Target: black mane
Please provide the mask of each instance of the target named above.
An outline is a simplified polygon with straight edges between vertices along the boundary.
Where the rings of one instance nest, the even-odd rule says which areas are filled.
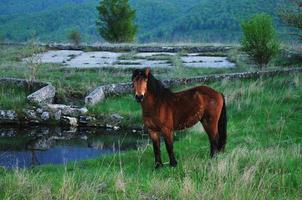
[[[164,86],[162,82],[158,80],[150,73],[149,74],[147,85],[147,88],[148,92],[152,93],[155,97],[157,99],[161,99],[166,97],[172,93],[169,89]]]

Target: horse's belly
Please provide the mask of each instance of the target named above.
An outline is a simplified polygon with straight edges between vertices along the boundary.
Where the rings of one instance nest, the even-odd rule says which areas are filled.
[[[196,113],[191,114],[193,115],[184,116],[178,120],[177,121],[175,125],[174,123],[174,129],[176,130],[180,130],[192,127],[193,126],[200,121],[202,117],[202,113],[198,112]]]

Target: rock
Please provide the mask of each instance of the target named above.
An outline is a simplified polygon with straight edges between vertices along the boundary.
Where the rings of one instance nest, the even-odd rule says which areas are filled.
[[[60,109],[59,111],[55,112],[54,117],[56,121],[59,121],[61,119],[61,115],[62,113]]]
[[[13,110],[0,110],[0,123],[13,123],[18,122],[18,120],[17,113]]]
[[[39,104],[52,103],[55,96],[56,89],[55,88],[55,87],[50,84],[46,86],[29,95],[27,98],[30,101],[28,102]]]
[[[84,124],[88,125],[86,124],[91,123],[95,121],[97,119],[95,117],[89,116],[80,116],[79,119],[79,123]]]
[[[85,108],[79,108],[65,105],[61,104],[46,104],[48,105],[44,106],[44,109],[48,110],[49,112],[56,113],[60,111],[61,111],[61,115],[75,117],[77,117],[88,112],[88,109],[84,107]]]
[[[118,114],[112,114],[111,117],[112,120],[116,121],[120,121],[124,118],[120,115]]]
[[[76,127],[78,126],[78,120],[76,118],[72,117],[68,117],[64,116],[63,118],[63,122],[64,124],[69,126]]]
[[[41,115],[41,119],[45,121],[48,120],[49,120],[50,117],[49,112],[43,112]]]
[[[15,111],[9,110],[8,110],[6,114],[8,119],[10,120],[14,120],[17,119],[17,115]]]
[[[89,110],[85,107],[81,108],[80,107],[79,112],[82,114],[86,114],[88,111]]]
[[[43,110],[41,108],[37,108],[36,111],[36,113],[41,114],[43,113]]]
[[[113,126],[109,124],[106,124],[106,128],[109,129],[113,129]]]
[[[103,101],[105,98],[105,94],[102,86],[95,89],[95,90],[91,92],[88,96],[85,97],[85,104],[91,106],[92,106],[98,103],[99,102]]]
[[[24,112],[26,116],[27,119],[30,120],[36,120],[37,118],[36,112],[33,110],[24,110]],[[42,114],[41,112],[40,114]]]

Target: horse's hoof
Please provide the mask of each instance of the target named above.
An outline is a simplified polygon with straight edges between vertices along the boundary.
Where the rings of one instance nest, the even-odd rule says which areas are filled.
[[[170,162],[170,166],[172,167],[176,167],[177,165],[177,161],[172,161],[174,162]]]
[[[164,166],[163,165],[162,163],[156,163],[155,165],[155,169],[158,169]]]

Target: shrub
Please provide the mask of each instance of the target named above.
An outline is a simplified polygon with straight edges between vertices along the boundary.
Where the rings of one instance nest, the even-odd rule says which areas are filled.
[[[68,36],[69,41],[74,44],[77,45],[79,45],[81,41],[81,36],[79,31],[74,30],[70,32]]]
[[[243,38],[241,42],[244,51],[255,61],[258,66],[263,67],[267,65],[271,60],[273,58],[278,54],[280,48],[280,44],[277,37],[275,29],[273,25],[272,17],[266,14],[257,14],[249,20],[242,22],[241,26],[243,33]]]
[[[297,36],[298,36],[299,39],[302,40],[302,0],[289,0],[290,5],[288,6],[284,6],[284,8],[282,8],[280,13],[279,14],[279,15],[284,23],[293,28],[294,28],[295,32],[290,34]]]
[[[128,0],[101,0],[100,4],[97,8],[99,15],[99,21],[97,21],[97,24],[100,35],[107,41],[116,43],[127,42],[133,42],[137,31],[137,27],[134,23],[134,19],[136,14],[134,10],[130,6]]]

